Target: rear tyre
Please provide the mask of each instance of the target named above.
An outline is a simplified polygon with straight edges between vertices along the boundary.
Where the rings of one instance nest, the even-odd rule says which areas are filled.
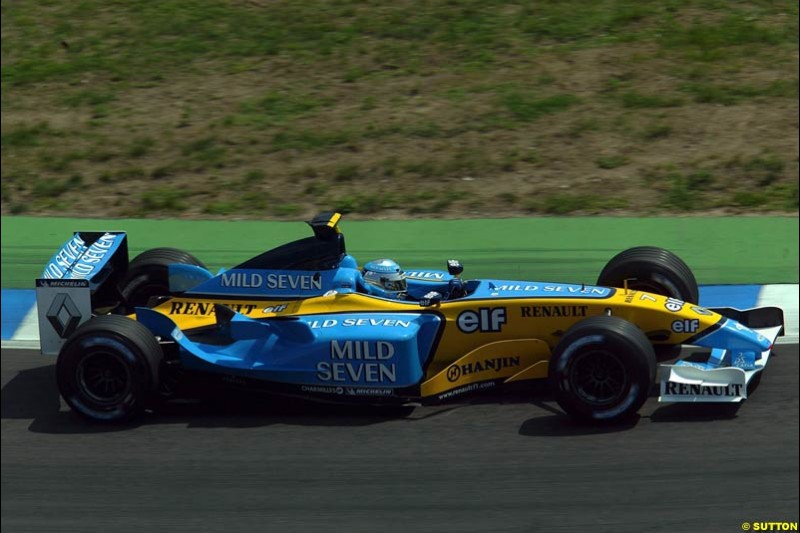
[[[675,254],[662,248],[647,246],[630,248],[620,253],[610,260],[599,275],[597,284],[602,286],[615,287],[625,287],[625,280],[630,280],[627,284],[629,289],[653,293],[677,299],[691,303],[697,303],[699,298],[699,292],[696,280],[690,268]]]
[[[634,415],[647,399],[656,374],[656,360],[653,348],[644,333],[633,324],[619,317],[600,315],[585,319],[570,328],[556,346],[550,360],[550,380],[557,402],[566,413],[580,420],[598,423],[608,423],[623,420]]]
[[[123,297],[128,313],[135,307],[146,306],[151,297],[164,296],[169,296],[169,282],[168,265],[178,263],[199,266],[205,268],[204,264],[194,256],[184,251],[173,248],[156,248],[144,252],[136,257],[129,265],[127,274],[120,285],[120,292]]]
[[[163,355],[160,346],[150,331],[143,325],[126,317],[115,315],[102,315],[94,318],[80,326],[67,341],[59,353],[56,368],[58,386],[61,395],[73,411],[90,420],[109,423],[126,421],[140,414],[156,397],[159,384],[159,371]]]

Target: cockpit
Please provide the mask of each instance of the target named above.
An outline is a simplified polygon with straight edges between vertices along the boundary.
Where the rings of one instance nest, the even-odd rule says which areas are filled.
[[[391,260],[372,261],[365,266],[383,261],[394,264],[398,269],[392,276],[401,275],[403,290],[383,290],[371,279],[365,281],[365,273],[373,274],[359,267],[355,258],[347,253],[344,238],[337,225],[342,215],[336,213],[321,213],[308,222],[314,232],[314,236],[293,241],[262,253],[225,272],[221,277],[195,288],[193,292],[220,292],[237,296],[254,295],[264,295],[264,291],[282,297],[313,297],[334,291],[338,293],[355,292],[388,299],[412,301],[422,303],[431,298],[435,301],[447,300],[467,296],[469,283],[462,282],[460,275],[463,269],[459,262],[450,260],[447,265],[447,271],[429,270],[417,270],[406,273],[399,270],[399,266]]]

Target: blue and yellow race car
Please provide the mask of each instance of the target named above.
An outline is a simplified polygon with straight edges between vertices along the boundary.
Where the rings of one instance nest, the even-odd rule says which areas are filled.
[[[212,274],[193,255],[170,247],[148,250],[129,262],[125,232],[78,232],[53,256],[36,282],[42,353],[57,356],[57,379],[61,395],[74,411],[94,421],[123,421],[153,407],[175,390],[176,382],[203,375],[233,386],[335,402],[406,405],[442,402],[509,384],[549,379],[558,404],[571,416],[595,422],[610,422],[634,415],[657,384],[662,402],[739,402],[747,397],[748,387],[765,367],[775,340],[784,331],[781,309],[707,309],[698,305],[698,287],[689,267],[673,253],[654,247],[637,247],[618,254],[603,269],[595,286],[546,282],[463,279],[460,261],[446,261],[446,270],[403,270],[389,258],[360,265],[346,250],[338,213],[325,213],[310,220],[314,235],[265,252],[231,269]],[[657,353],[689,344],[708,349],[704,358],[664,365],[657,380]]]

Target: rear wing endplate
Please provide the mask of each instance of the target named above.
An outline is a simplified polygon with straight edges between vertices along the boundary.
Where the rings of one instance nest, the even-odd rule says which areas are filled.
[[[118,231],[100,232],[81,231],[74,234],[48,261],[36,283],[36,293],[41,351],[46,355],[57,355],[67,338],[84,322],[90,319],[95,309],[116,305],[120,298],[117,288],[117,281],[126,274],[128,266],[128,254],[126,233]]]

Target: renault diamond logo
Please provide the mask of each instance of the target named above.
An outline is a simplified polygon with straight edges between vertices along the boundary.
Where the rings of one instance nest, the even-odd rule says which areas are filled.
[[[46,314],[47,318],[58,335],[62,338],[66,338],[70,336],[78,326],[82,317],[78,309],[67,293],[59,293],[54,299]]]

